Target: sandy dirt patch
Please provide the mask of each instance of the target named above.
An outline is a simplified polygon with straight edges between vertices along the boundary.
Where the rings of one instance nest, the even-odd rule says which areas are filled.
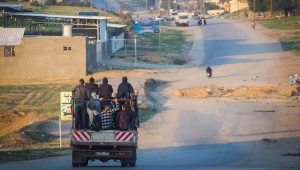
[[[300,91],[300,87],[296,85],[267,85],[265,86],[255,86],[247,87],[229,88],[213,86],[199,87],[190,88],[184,89],[178,89],[174,91],[174,95],[176,96],[183,97],[198,97],[202,98],[211,97],[235,97],[251,99],[275,99],[286,98],[292,96],[299,96]]]

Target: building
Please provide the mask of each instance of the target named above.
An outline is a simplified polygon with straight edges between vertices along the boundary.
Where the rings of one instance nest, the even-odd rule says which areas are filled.
[[[35,2],[41,4],[41,5],[45,5],[47,1],[48,0],[30,0],[30,2]]]
[[[54,14],[23,13],[21,12],[13,13],[3,13],[3,28],[0,28],[0,79],[28,79],[51,78],[53,77],[58,78],[81,77],[96,70],[101,61],[110,55],[124,47],[124,34],[120,30],[113,34],[108,34],[116,29],[122,29],[125,25],[107,23],[108,18],[101,16],[68,15]],[[33,29],[34,23],[41,24],[55,23],[59,25],[64,25],[60,35],[34,34],[30,34]],[[21,28],[8,28],[10,22],[17,22]],[[21,27],[27,25],[26,29]]]
[[[68,77],[82,77],[95,69],[98,63],[96,62],[102,60],[106,53],[106,46],[107,21],[108,17],[96,16],[62,15],[54,14],[22,13],[12,13],[3,13],[4,25],[0,32],[0,79],[31,79],[59,77],[63,78]],[[43,23],[48,22],[59,22],[58,24],[63,25],[63,35],[52,36],[42,35],[34,35],[28,34],[24,37],[25,28],[5,28],[8,20],[18,22],[20,26],[25,25],[24,23],[35,22],[36,19]],[[84,26],[95,29],[95,39],[97,43],[90,43],[90,39],[87,35],[75,36],[72,34],[73,28],[78,26],[83,27]]]
[[[32,11],[24,9],[23,8],[23,4],[0,4],[0,14],[8,12],[32,12]]]
[[[76,37],[62,36],[32,36],[24,37],[25,28],[0,28],[0,68],[0,75],[1,79],[31,79],[50,78],[54,77],[59,78],[83,77],[89,72],[96,60],[95,50],[90,50],[94,47],[88,43],[88,38],[83,36]]]
[[[30,2],[34,2],[44,5],[46,4],[48,0],[30,0]],[[61,3],[64,1],[62,0],[56,0],[56,3]]]
[[[230,0],[229,2],[230,10],[229,12],[231,13],[242,9],[250,7],[249,6],[247,0]]]
[[[211,3],[216,4],[216,5],[220,3],[220,0],[205,0],[206,3]]]

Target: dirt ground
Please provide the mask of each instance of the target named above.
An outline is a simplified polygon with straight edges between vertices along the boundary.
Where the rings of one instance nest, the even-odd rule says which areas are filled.
[[[176,96],[183,97],[198,97],[202,98],[213,97],[232,97],[236,98],[255,99],[287,99],[292,96],[299,96],[300,92],[300,87],[296,85],[271,85],[267,86],[259,86],[243,87],[239,87],[234,89],[230,88],[218,87],[214,86],[206,87],[199,87],[184,89],[178,89],[174,91],[174,95]]]
[[[158,79],[163,80],[168,82],[159,97],[162,104],[165,109],[148,122],[143,125],[140,131],[140,142],[139,146],[142,148],[156,148],[175,147],[187,145],[209,144],[235,142],[285,140],[285,142],[278,142],[273,150],[278,156],[269,154],[265,146],[249,145],[241,149],[249,154],[250,163],[246,161],[239,162],[238,165],[243,167],[259,165],[260,162],[269,165],[279,165],[281,153],[283,154],[289,152],[297,153],[295,146],[299,140],[300,105],[299,100],[299,87],[295,85],[291,85],[289,81],[289,76],[300,72],[300,58],[293,53],[285,52],[277,52],[279,53],[262,54],[258,55],[231,57],[237,59],[248,59],[252,62],[221,65],[213,67],[214,72],[213,78],[208,79],[205,74],[205,68],[194,68],[175,70],[155,76]],[[257,42],[262,43],[276,43],[280,37],[269,37],[265,28],[258,26],[256,32],[250,32],[247,27],[247,23],[241,22],[236,24],[238,28],[242,29],[252,35]],[[289,161],[285,161],[281,165],[288,164]],[[278,164],[273,162],[278,160]],[[261,156],[260,160],[256,159]]]
[[[260,141],[263,139],[277,140],[275,139],[298,137],[300,136],[299,129],[300,116],[299,87],[289,83],[289,76],[300,72],[300,57],[288,52],[281,52],[274,57],[273,54],[258,55],[253,57],[245,56],[239,58],[255,60],[253,62],[245,63],[235,63],[223,65],[219,65],[213,68],[214,72],[213,78],[207,79],[203,67],[198,67],[169,70],[113,70],[96,73],[92,75],[98,84],[103,77],[108,77],[115,90],[122,76],[127,76],[133,85],[135,90],[143,93],[143,84],[149,78],[160,80],[167,83],[153,94],[161,110],[151,119],[147,122],[143,123],[139,131],[139,148],[152,148],[171,147],[187,145],[205,144],[248,141]],[[57,79],[51,79],[39,81],[1,80],[1,85],[37,84],[66,84],[73,85],[77,84],[78,78],[65,80]],[[269,31],[258,25],[254,38],[269,41],[278,41],[276,36],[267,36]],[[236,23],[240,29],[247,29],[246,23]],[[266,59],[256,61],[260,57]],[[86,81],[91,75],[85,77]],[[1,126],[9,126],[6,123]],[[248,150],[254,149],[249,146]],[[278,146],[279,149],[285,146]],[[67,142],[68,138],[63,139]],[[255,33],[248,33],[251,35]]]

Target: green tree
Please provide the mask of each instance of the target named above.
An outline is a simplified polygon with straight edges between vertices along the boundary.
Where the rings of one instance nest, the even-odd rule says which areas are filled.
[[[287,17],[289,13],[292,15],[294,15],[296,11],[297,7],[298,7],[299,10],[299,4],[298,0],[275,0],[276,8],[283,11],[285,16]]]
[[[272,9],[275,11],[283,11],[285,16],[287,17],[289,13],[293,15],[297,12],[295,11],[300,9],[300,0],[272,0]],[[269,10],[270,8],[270,0],[255,0],[256,1],[255,6],[256,9],[255,10],[259,12],[265,12]],[[252,12],[254,9],[253,4],[254,6],[254,0],[249,0],[248,1],[249,7]]]
[[[269,0],[255,0],[255,11],[261,12],[265,12],[269,10]],[[248,0],[249,9],[252,11],[254,11],[254,0]]]
[[[220,7],[214,4],[210,3],[205,3],[205,6],[206,10],[216,10],[220,9]]]

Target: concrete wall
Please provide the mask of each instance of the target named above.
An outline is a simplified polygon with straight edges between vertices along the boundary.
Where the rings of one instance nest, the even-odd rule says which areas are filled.
[[[246,1],[231,0],[230,2],[229,0],[230,6],[230,13],[234,12],[238,10],[245,9],[243,8],[248,8],[249,6],[248,7],[248,2]]]
[[[15,57],[4,57],[4,46],[0,46],[0,79],[28,79],[51,78],[69,78],[82,77],[86,75],[87,71],[88,41],[86,37],[81,37],[41,36],[36,37],[27,37],[23,38],[20,46],[15,46]],[[69,51],[64,51],[63,48],[65,46],[71,46],[73,50]]]

